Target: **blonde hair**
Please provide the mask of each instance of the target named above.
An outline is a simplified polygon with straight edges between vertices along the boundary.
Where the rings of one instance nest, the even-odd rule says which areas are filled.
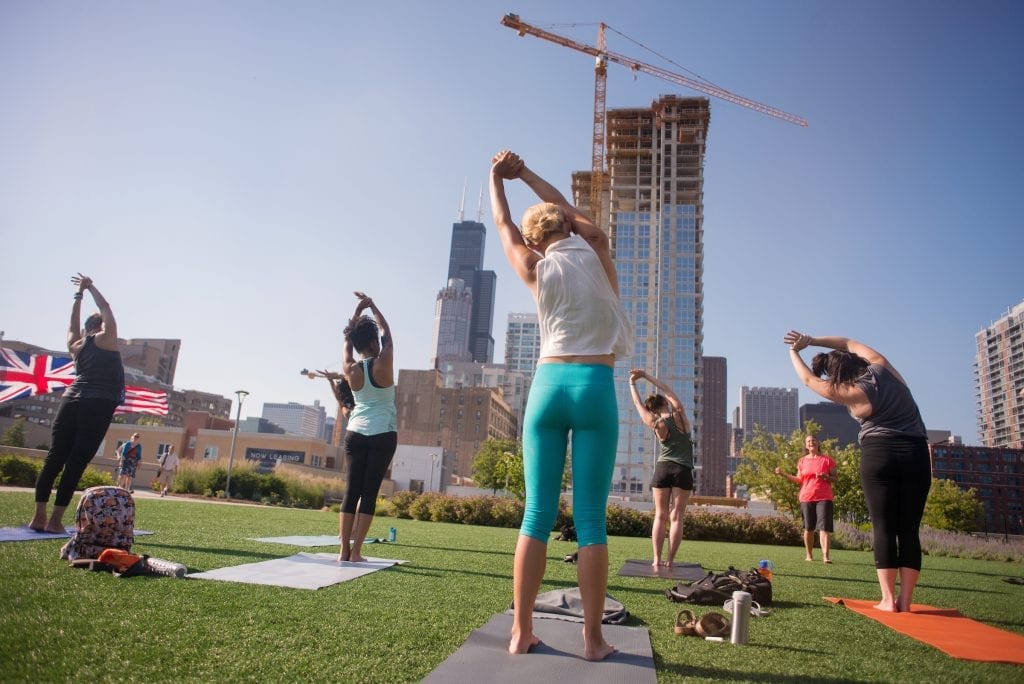
[[[524,212],[521,231],[524,238],[532,244],[540,244],[551,234],[562,234],[566,231],[564,227],[567,219],[564,211],[559,205],[552,203],[540,203],[529,208]]]

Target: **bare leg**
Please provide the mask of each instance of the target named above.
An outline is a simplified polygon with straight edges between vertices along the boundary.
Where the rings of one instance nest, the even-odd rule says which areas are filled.
[[[830,533],[823,530],[819,532],[819,539],[822,550],[824,563],[828,564],[831,563],[830,554]]]
[[[66,531],[62,519],[67,506],[54,506],[48,523],[44,531],[55,533],[65,533]]]
[[[900,583],[900,591],[896,601],[897,610],[904,612],[910,612],[912,604],[912,597],[921,571],[901,566],[898,571]]]
[[[673,493],[670,512],[669,516],[671,525],[669,533],[669,551],[666,566],[672,568],[679,547],[683,538],[684,526],[684,513],[691,493],[690,491],[677,488],[672,488]]]
[[[373,518],[372,514],[356,513],[354,528],[352,532],[354,539],[351,549],[349,560],[353,562],[362,562],[366,560],[361,554],[361,548]]]
[[[602,624],[604,604],[607,592],[608,562],[608,549],[606,544],[595,544],[581,547],[579,551],[579,560],[577,571],[584,613],[584,656],[587,660],[596,661],[603,660],[616,650],[603,639]]]
[[[36,502],[34,516],[28,526],[33,530],[39,532],[45,531],[47,524],[47,502]]]
[[[889,612],[898,612],[899,609],[896,603],[895,596],[895,586],[897,575],[897,568],[884,568],[876,570],[882,594],[882,599],[879,603],[874,605],[876,609]]]
[[[805,560],[809,561],[813,560],[813,556],[812,552],[813,548],[813,531],[805,530],[803,534],[805,548],[806,554]]]
[[[652,566],[656,572],[661,565],[662,552],[668,524],[671,488],[651,488],[655,505],[655,511],[652,530],[653,559]]]
[[[532,646],[538,645],[540,641],[533,633],[532,613],[546,566],[546,544],[539,540],[520,534],[517,543],[514,562],[514,618],[509,653],[514,654],[526,654]],[[582,563],[583,554],[579,555]]]
[[[350,541],[355,520],[355,514],[341,512],[339,516],[340,536],[340,552],[338,557],[338,561],[343,562],[349,561],[351,553],[350,546]]]

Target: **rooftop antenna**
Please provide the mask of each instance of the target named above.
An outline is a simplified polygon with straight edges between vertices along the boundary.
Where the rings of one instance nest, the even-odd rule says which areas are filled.
[[[483,197],[483,191],[481,183],[479,194],[478,204],[477,219],[477,223],[482,223],[483,217],[483,203],[482,205]]]
[[[466,192],[468,181],[468,176],[464,180],[464,185],[460,205],[458,215],[458,222],[464,222],[464,213]]]

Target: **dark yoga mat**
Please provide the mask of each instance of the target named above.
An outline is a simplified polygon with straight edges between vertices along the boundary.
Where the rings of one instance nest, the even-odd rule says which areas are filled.
[[[695,581],[704,578],[708,573],[698,564],[689,564],[675,563],[671,569],[663,567],[656,572],[652,567],[650,560],[642,560],[632,559],[626,561],[618,573],[619,576],[642,577],[688,581]]]
[[[606,640],[618,650],[607,659],[599,662],[586,661],[582,656],[583,645],[580,624],[558,620],[534,618],[534,631],[543,643],[533,648],[529,654],[513,656],[507,653],[513,616],[498,613],[484,626],[472,632],[464,644],[422,681],[427,683],[476,682],[522,684],[526,682],[556,682],[563,684],[577,682],[619,684],[624,681],[633,684],[655,684],[657,680],[649,634],[647,628],[603,625],[602,629]]]

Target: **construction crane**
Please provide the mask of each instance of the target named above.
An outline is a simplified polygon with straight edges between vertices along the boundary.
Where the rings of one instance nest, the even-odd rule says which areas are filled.
[[[597,47],[588,45],[525,23],[516,14],[510,13],[501,18],[502,25],[517,31],[520,37],[528,34],[590,55],[595,57],[595,83],[590,210],[597,225],[601,225],[601,196],[605,183],[604,162],[605,158],[606,98],[607,64],[610,60],[629,68],[635,73],[639,71],[750,109],[802,126],[807,126],[808,122],[803,118],[735,94],[712,84],[695,80],[608,50],[605,35],[606,24],[598,23]]]

